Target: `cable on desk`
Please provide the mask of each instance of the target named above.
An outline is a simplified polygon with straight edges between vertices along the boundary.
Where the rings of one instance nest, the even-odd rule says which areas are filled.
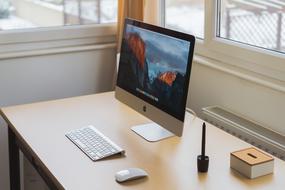
[[[192,121],[194,121],[196,119],[197,115],[198,114],[194,113],[196,112],[191,109],[186,107],[186,111],[192,114],[194,117]]]

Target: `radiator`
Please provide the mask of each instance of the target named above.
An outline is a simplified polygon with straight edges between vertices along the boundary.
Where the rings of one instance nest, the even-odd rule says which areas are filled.
[[[202,117],[204,120],[225,131],[230,134],[239,138],[275,156],[281,158],[279,159],[285,160],[285,136],[282,135],[276,132],[246,119],[223,108],[216,106],[212,106],[210,107],[206,107],[202,109],[203,114]]]

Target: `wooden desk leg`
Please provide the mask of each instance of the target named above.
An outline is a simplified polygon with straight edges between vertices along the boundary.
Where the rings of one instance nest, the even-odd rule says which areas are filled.
[[[19,152],[19,148],[16,143],[16,137],[14,132],[8,126],[8,132],[9,150],[9,156],[10,182],[10,189],[13,190],[20,190],[20,167]]]

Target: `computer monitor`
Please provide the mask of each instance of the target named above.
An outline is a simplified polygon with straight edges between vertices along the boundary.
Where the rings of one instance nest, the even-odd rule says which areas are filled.
[[[152,123],[132,127],[132,130],[144,138],[149,141],[157,141],[175,135],[182,136],[186,105],[191,68],[195,41],[194,36],[133,20],[125,19],[124,31],[121,48],[117,83],[115,93],[116,98],[153,121]]]

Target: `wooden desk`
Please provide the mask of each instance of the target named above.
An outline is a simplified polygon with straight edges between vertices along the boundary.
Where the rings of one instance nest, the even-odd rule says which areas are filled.
[[[260,190],[267,189],[273,190],[284,189],[285,185],[285,162],[275,157],[275,171],[273,175],[269,175],[252,180],[247,179],[230,169],[230,152],[243,148],[249,147],[250,145],[208,124],[206,153],[210,156],[209,172],[205,174],[197,174],[196,157],[200,152],[201,130],[202,120],[196,118],[193,122],[193,117],[187,113],[184,129],[183,138],[174,137],[155,143],[149,143],[130,130],[131,126],[149,122],[149,120],[118,101],[114,97],[114,93],[105,93],[100,94],[45,102],[2,108],[1,113],[9,125],[9,139],[11,175],[11,181],[14,189],[19,189],[19,164],[17,147],[20,146],[24,153],[33,164],[52,189],[85,190],[119,190],[123,189],[140,190],[168,190],[231,189],[256,189]],[[125,157],[115,157],[97,162],[93,162],[64,136],[68,131],[82,127],[91,123],[127,151]],[[149,178],[118,184],[114,179],[114,174],[118,171],[130,167],[137,167],[145,169],[149,174]]]

